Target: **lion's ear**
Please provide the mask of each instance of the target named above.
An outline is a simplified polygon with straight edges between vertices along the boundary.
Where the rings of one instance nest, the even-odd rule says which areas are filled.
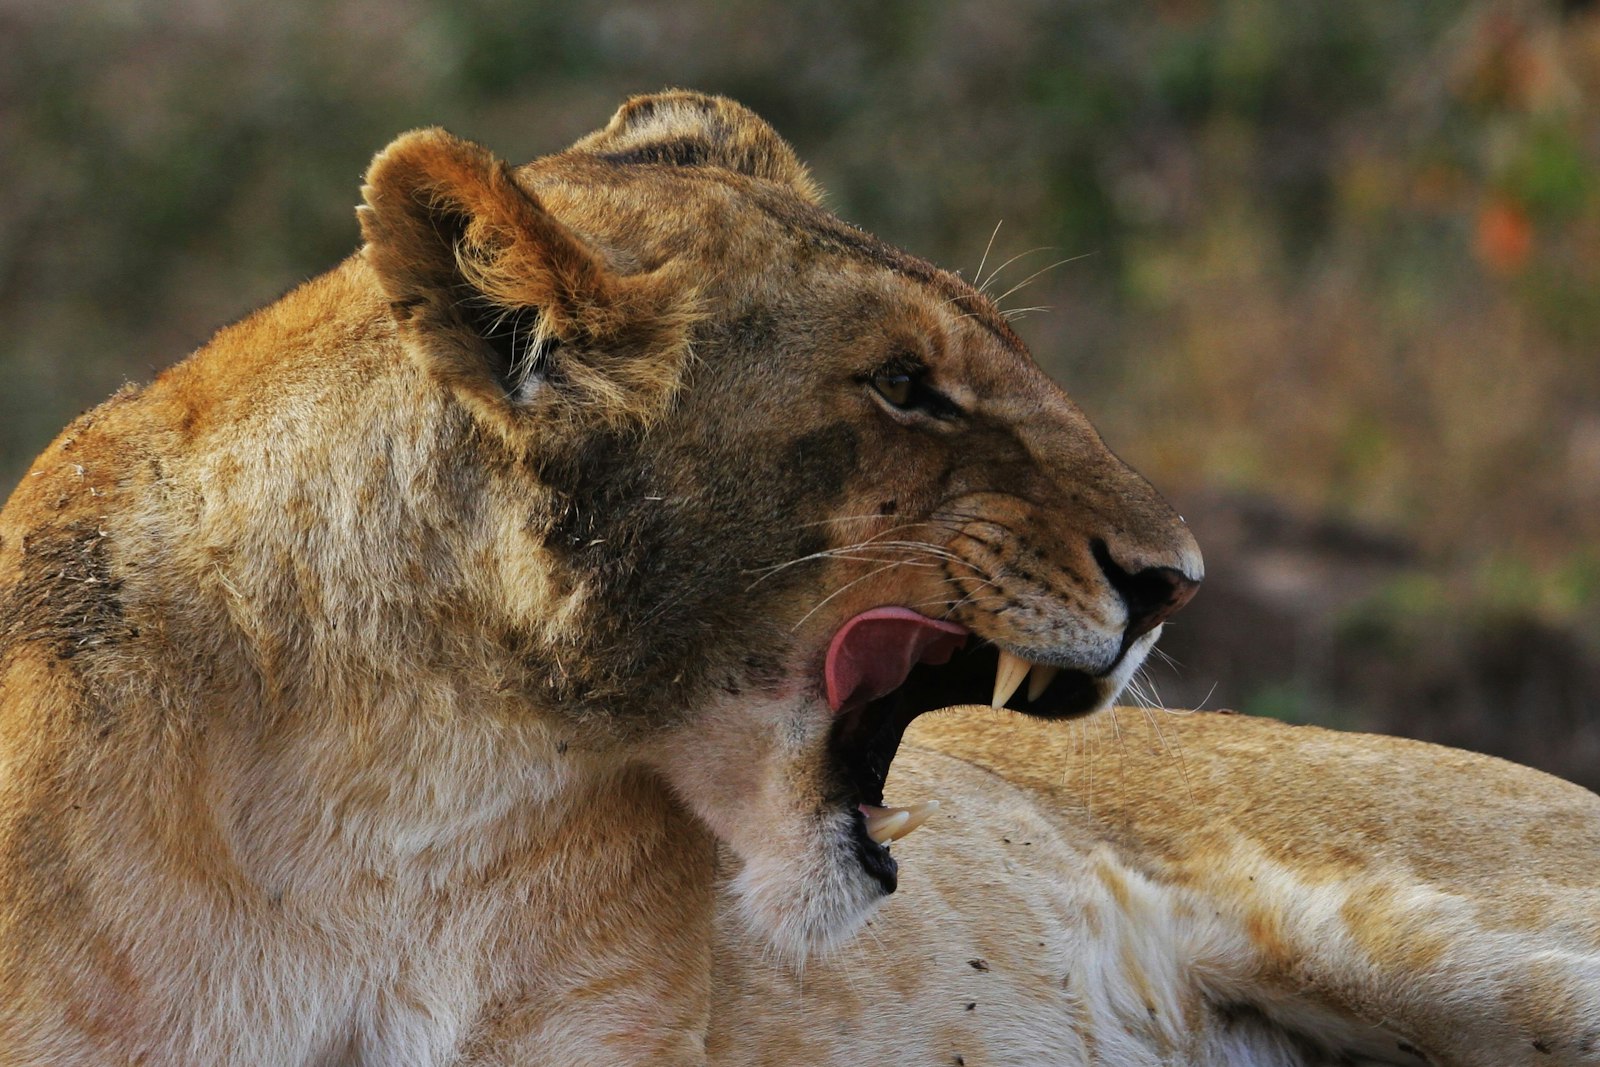
[[[590,153],[615,163],[648,163],[684,166],[718,166],[761,179],[786,184],[804,199],[818,204],[821,193],[790,146],[762,118],[730,99],[680,90],[629,98],[604,129],[577,141],[571,151]]]
[[[364,254],[388,297],[394,315],[440,379],[499,410],[531,401],[551,377],[558,377],[563,404],[598,411],[609,421],[627,421],[659,411],[677,383],[685,323],[661,304],[647,278],[621,278],[517,181],[512,168],[482,147],[436,128],[406,133],[377,155],[367,174],[359,216],[366,243]]]

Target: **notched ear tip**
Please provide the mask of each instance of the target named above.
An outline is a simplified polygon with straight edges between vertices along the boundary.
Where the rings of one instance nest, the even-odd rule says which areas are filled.
[[[362,202],[355,207],[355,214],[363,240],[369,243],[374,240],[377,227],[377,214],[371,204],[372,188],[364,184],[361,188]]]

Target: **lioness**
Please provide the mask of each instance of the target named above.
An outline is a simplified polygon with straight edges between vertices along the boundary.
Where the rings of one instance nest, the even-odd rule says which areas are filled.
[[[630,100],[603,131],[521,169],[436,129],[402,136],[370,167],[357,255],[215,337],[192,358],[80,418],[35,462],[0,519],[0,1062],[20,1064],[1216,1064],[1600,1062],[1600,800],[1529,770],[1434,748],[1204,714],[1150,722],[1108,711],[1071,725],[970,708],[911,721],[946,704],[1000,704],[1048,721],[1107,706],[1202,577],[1194,540],[1150,487],[1113,456],[985,298],[962,281],[836,220],[787,145],[733,102],[678,92]]]

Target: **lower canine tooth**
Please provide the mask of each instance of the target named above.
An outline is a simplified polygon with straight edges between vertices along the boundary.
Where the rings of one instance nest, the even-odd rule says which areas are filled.
[[[1029,662],[1004,650],[1000,650],[992,701],[991,706],[997,708],[1003,707],[1020,686],[1023,680],[1027,676],[1031,666]]]
[[[929,819],[940,808],[940,802],[936,800],[930,800],[911,805],[905,811],[909,817],[906,823],[902,825],[895,835],[894,840],[898,840],[919,827]]]
[[[1030,672],[1027,699],[1030,703],[1036,701],[1043,693],[1059,672],[1060,668],[1043,664],[1034,664]]]
[[[911,812],[901,809],[879,809],[882,813],[874,813],[866,816],[867,835],[878,844],[886,844],[900,836],[902,829],[912,818]]]

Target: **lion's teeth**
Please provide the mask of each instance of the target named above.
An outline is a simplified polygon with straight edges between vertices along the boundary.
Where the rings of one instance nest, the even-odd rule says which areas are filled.
[[[1003,707],[1020,686],[1023,680],[1028,674],[1031,666],[1029,662],[1004,650],[1000,650],[992,701],[991,706],[997,708]]]
[[[1058,667],[1042,664],[1034,664],[1030,671],[1027,699],[1030,703],[1036,701],[1044,692],[1059,671]]]
[[[895,808],[879,808],[863,805],[867,810],[865,819],[868,836],[877,844],[885,844],[895,839],[899,831],[911,820],[911,813],[907,810]]]
[[[914,804],[905,809],[909,816],[908,821],[896,832],[895,841],[905,836],[925,823],[940,808],[940,802],[936,800],[929,800]]]
[[[940,805],[936,799],[913,804],[906,808],[877,806],[864,804],[860,806],[865,818],[868,835],[877,843],[884,844],[899,840],[924,823],[938,810]]]

